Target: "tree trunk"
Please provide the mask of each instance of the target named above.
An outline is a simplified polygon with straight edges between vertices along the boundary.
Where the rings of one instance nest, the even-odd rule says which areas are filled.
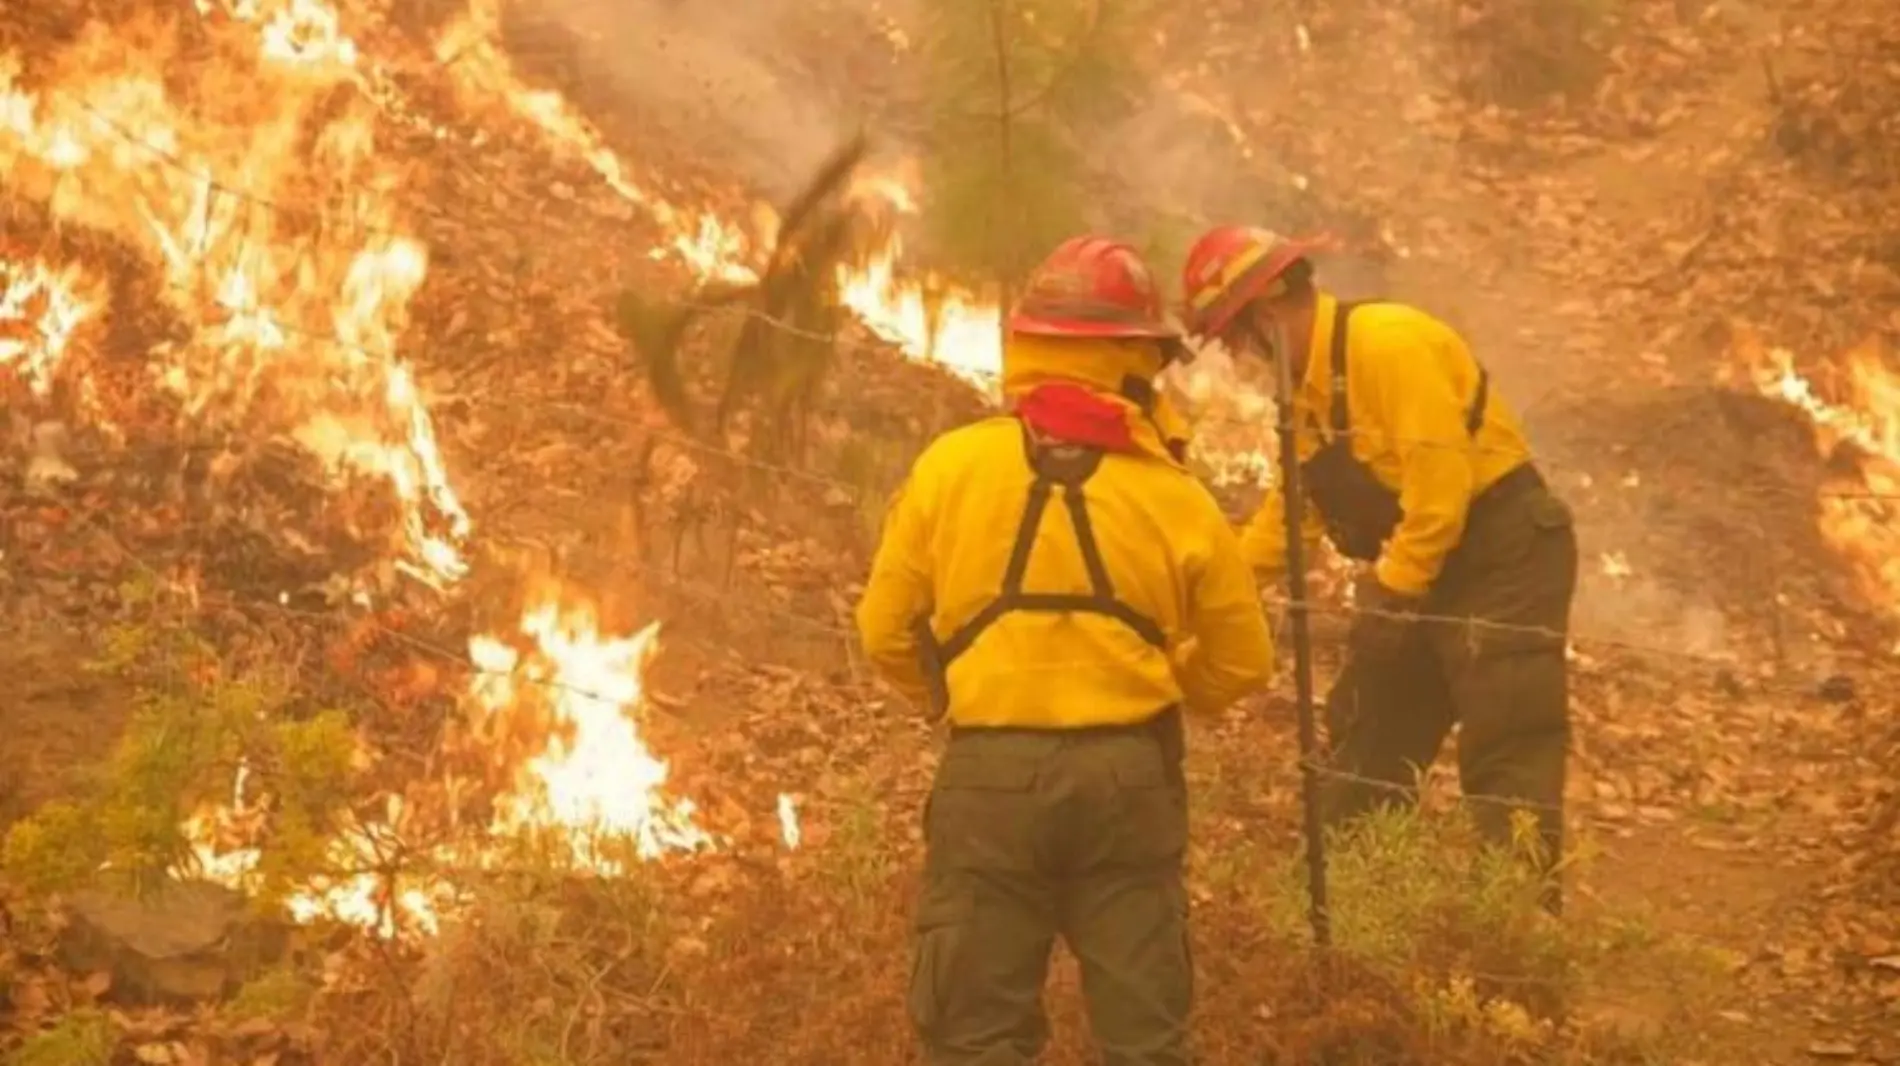
[[[992,202],[991,221],[994,246],[999,250],[998,271],[999,343],[1007,345],[1007,324],[1018,275],[1016,256],[1014,217],[1020,205],[1014,195],[1012,136],[1013,101],[1011,84],[1007,25],[1009,0],[992,0],[990,7],[992,37],[998,86],[997,128],[1000,169],[999,194]]]

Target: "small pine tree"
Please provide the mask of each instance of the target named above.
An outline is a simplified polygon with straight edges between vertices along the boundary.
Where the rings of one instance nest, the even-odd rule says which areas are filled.
[[[270,905],[312,878],[331,873],[328,846],[348,817],[357,747],[350,717],[344,710],[299,708],[290,678],[228,662],[191,625],[188,610],[147,583],[132,583],[121,590],[129,619],[102,629],[102,652],[86,669],[113,677],[136,693],[133,713],[118,744],[73,799],[56,801],[10,826],[0,841],[0,875],[32,892],[51,893],[86,887],[108,887],[139,895],[198,872],[196,852],[183,824],[193,812],[229,801],[239,766],[247,768],[255,798],[268,796],[268,815],[252,840],[236,842],[263,849],[255,878],[259,902]]]
[[[924,166],[927,234],[947,273],[961,281],[995,284],[1006,303],[1023,274],[1054,245],[1082,229],[1088,219],[1083,197],[1076,195],[1083,164],[1077,145],[1091,129],[1122,112],[1135,82],[1134,45],[1146,0],[930,0],[929,31],[923,50],[932,110]]]

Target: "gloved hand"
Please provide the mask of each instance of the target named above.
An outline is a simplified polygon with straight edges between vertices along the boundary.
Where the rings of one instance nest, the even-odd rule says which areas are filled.
[[[1354,656],[1363,659],[1389,658],[1401,651],[1416,621],[1421,598],[1394,592],[1380,583],[1373,571],[1368,570],[1355,581],[1353,617],[1347,645]]]

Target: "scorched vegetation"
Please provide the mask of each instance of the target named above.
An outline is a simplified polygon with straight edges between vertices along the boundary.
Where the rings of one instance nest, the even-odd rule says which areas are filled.
[[[1423,808],[1330,841],[1334,946],[1316,948],[1307,924],[1290,702],[1282,692],[1190,736],[1199,1050],[1208,1063],[1900,1062],[1895,793],[1893,494],[1900,489],[1899,252],[1869,220],[1895,217],[1893,18],[1836,0],[1737,5],[1456,2],[1162,5],[930,0],[903,26],[882,12],[821,3],[775,14],[782,84],[878,103],[840,118],[804,195],[767,196],[669,108],[585,92],[584,4],[294,0],[92,3],[16,0],[0,19],[0,815],[5,825],[0,1047],[14,1066],[132,1063],[879,1064],[914,1061],[904,1001],[919,822],[935,738],[863,670],[849,616],[884,502],[925,440],[985,410],[1000,364],[998,294],[1067,228],[1107,226],[1159,250],[1185,222],[1323,223],[1352,249],[1337,271],[1458,320],[1530,414],[1549,473],[1578,504],[1591,568],[1575,629],[1572,912],[1549,921],[1514,864],[1479,855],[1440,778],[1426,775]],[[1215,351],[1171,382],[1196,417],[1196,459],[1239,513],[1270,466],[1263,391]],[[1053,1063],[1089,1062],[1071,965],[1052,986]],[[1316,622],[1322,677],[1350,603]],[[652,5],[653,33],[691,25],[693,5]]]

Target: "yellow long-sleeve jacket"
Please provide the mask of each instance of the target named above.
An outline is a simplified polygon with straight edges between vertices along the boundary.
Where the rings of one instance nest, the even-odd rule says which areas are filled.
[[[1197,712],[1214,712],[1270,682],[1273,648],[1255,585],[1233,530],[1206,489],[1171,456],[1162,436],[1182,424],[1169,409],[1148,415],[1113,392],[1126,373],[1152,379],[1161,361],[1151,347],[1110,341],[1013,337],[1005,356],[1004,391],[1012,396],[1053,380],[1084,384],[1123,408],[1139,453],[1108,453],[1083,487],[1090,523],[1117,598],[1159,625],[1166,647],[1155,647],[1121,620],[1085,612],[1010,611],[991,624],[947,670],[947,720],[958,725],[1070,728],[1138,722],[1175,703]],[[878,670],[911,699],[923,702],[929,692],[914,624],[923,615],[941,640],[998,597],[1033,479],[1017,419],[1001,416],[948,432],[923,451],[892,503],[856,618],[865,653]],[[1043,513],[1023,582],[1029,592],[1087,593],[1091,588],[1069,513],[1058,501]]]
[[[1352,454],[1382,483],[1398,493],[1403,516],[1375,564],[1379,583],[1400,594],[1424,595],[1462,535],[1472,498],[1531,457],[1520,420],[1495,387],[1489,389],[1482,423],[1474,436],[1465,424],[1478,387],[1481,369],[1463,339],[1448,325],[1416,308],[1396,303],[1370,303],[1355,308],[1350,316],[1346,365]],[[1332,399],[1330,355],[1336,298],[1323,292],[1318,297],[1306,367],[1294,401],[1297,454],[1303,463],[1323,445]],[[1263,580],[1272,581],[1285,572],[1287,552],[1282,497],[1277,490],[1269,494],[1242,532],[1243,546],[1250,563]],[[1303,507],[1302,536],[1315,548],[1324,528],[1311,501]]]

